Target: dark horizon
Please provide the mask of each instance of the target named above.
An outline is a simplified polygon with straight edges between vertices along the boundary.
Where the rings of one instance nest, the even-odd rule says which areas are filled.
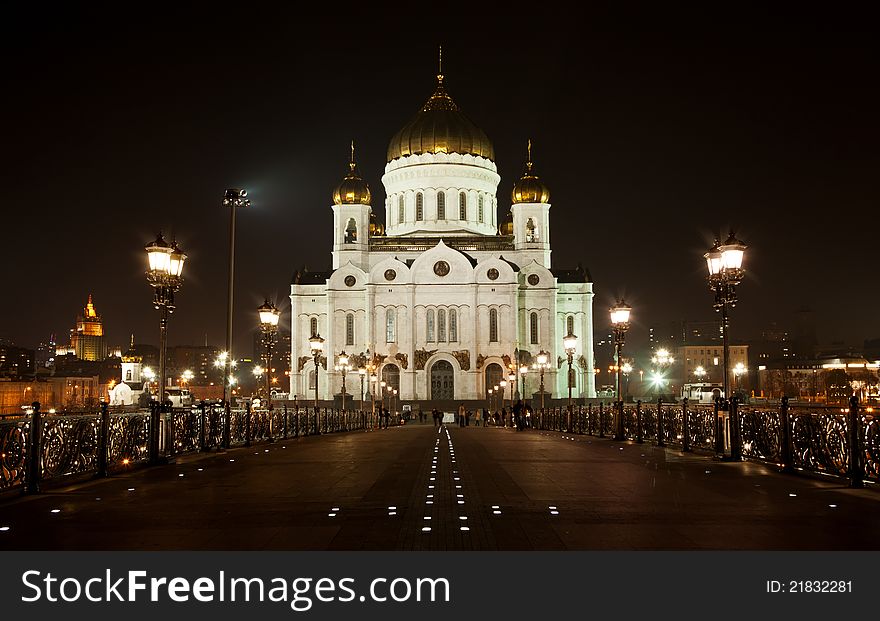
[[[8,43],[5,69],[16,96],[6,101],[7,119],[5,239],[6,302],[0,311],[0,336],[31,347],[55,332],[62,343],[91,292],[112,345],[158,341],[158,319],[145,278],[145,245],[160,230],[177,239],[189,256],[169,333],[169,344],[225,343],[228,212],[220,206],[225,187],[247,187],[253,207],[238,216],[235,320],[236,352],[250,352],[257,307],[269,296],[284,310],[282,325],[289,325],[289,282],[294,271],[306,264],[316,271],[330,268],[332,190],[345,173],[350,140],[356,140],[358,166],[373,191],[373,209],[384,218],[382,175],[388,139],[422,106],[435,85],[437,44],[442,44],[447,89],[462,109],[494,142],[500,176],[498,221],[509,209],[511,187],[522,171],[527,138],[532,140],[536,171],[550,187],[553,266],[569,269],[582,262],[595,279],[594,332],[598,341],[608,328],[607,307],[621,294],[634,308],[630,347],[644,347],[649,326],[663,327],[678,319],[714,319],[702,256],[715,234],[734,229],[749,246],[739,303],[732,315],[732,341],[756,338],[773,320],[785,328],[800,307],[813,308],[820,343],[860,344],[880,334],[874,311],[880,294],[866,283],[873,246],[871,210],[878,205],[877,47],[868,34],[820,15],[744,29],[695,28],[670,18],[650,26],[585,29],[545,20],[546,31],[518,38],[506,27],[477,39],[430,28],[402,47],[400,40],[366,20],[364,38],[326,37],[330,22],[284,35],[253,28],[232,46],[214,26],[107,30],[78,13],[64,29],[23,16]]]

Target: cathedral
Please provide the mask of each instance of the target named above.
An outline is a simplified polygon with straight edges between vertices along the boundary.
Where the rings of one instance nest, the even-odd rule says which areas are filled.
[[[398,401],[423,407],[432,401],[481,400],[513,372],[518,380],[503,395],[539,399],[539,371],[532,369],[540,353],[547,358],[544,380],[545,398],[567,398],[570,381],[574,398],[595,397],[591,277],[585,268],[558,269],[551,262],[549,189],[536,173],[529,146],[524,172],[515,184],[506,216],[497,222],[497,188],[500,182],[493,146],[487,135],[465,116],[447,92],[441,72],[435,90],[419,112],[390,139],[382,182],[385,189],[384,226],[372,211],[373,194],[358,172],[353,144],[348,173],[333,193],[332,272],[297,271],[291,285],[291,355],[290,394],[302,400],[314,399],[316,377],[318,397],[327,401],[341,394],[343,379],[338,355],[347,355],[346,394],[355,399],[380,391],[380,381],[397,392]],[[578,337],[571,376],[562,337],[572,334]],[[323,338],[317,369],[309,342]],[[518,370],[530,368],[522,380]]]

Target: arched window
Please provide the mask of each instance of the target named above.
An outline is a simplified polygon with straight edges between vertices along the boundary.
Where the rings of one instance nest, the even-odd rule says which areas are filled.
[[[354,218],[350,218],[346,226],[344,244],[353,243],[357,241],[357,227]]]
[[[566,320],[567,335],[568,334],[573,334],[574,332],[573,327],[574,329],[574,317],[571,315],[569,315]]]
[[[538,319],[538,315],[535,311],[530,314],[530,344],[538,344],[539,330]]]
[[[489,342],[498,342],[498,324],[497,309],[492,308],[489,312]]]
[[[445,309],[439,309],[437,312],[437,322],[438,342],[446,342],[446,313]]]
[[[528,218],[526,225],[526,242],[538,242],[539,240],[538,234],[535,222],[532,218]]]
[[[398,224],[402,224],[404,221],[405,213],[404,194],[400,194],[398,201]]]
[[[316,386],[316,373],[314,369],[308,372],[308,386],[309,390],[315,390]]]
[[[457,310],[453,308],[449,310],[449,342],[457,342]]]
[[[346,315],[346,333],[346,346],[354,346],[354,315],[350,313]]]
[[[318,321],[316,317],[312,317],[310,320],[310,337],[315,337],[318,333]]]
[[[480,223],[484,223],[484,200],[482,195],[478,197],[478,219]]]
[[[440,191],[437,196],[437,216],[438,220],[446,220],[445,192]]]
[[[392,308],[388,308],[386,311],[386,343],[391,343],[395,342],[396,338],[395,323],[396,325],[396,309]]]
[[[126,380],[124,381],[132,381],[132,372],[130,369],[126,371]]]
[[[381,372],[381,379],[386,382],[386,390],[391,389],[400,389],[400,368],[395,364],[390,363],[383,366]]]
[[[416,194],[416,221],[422,221],[424,216],[423,211],[423,194],[420,192]]]
[[[465,192],[460,192],[459,199],[459,220],[467,220],[467,197]]]
[[[426,317],[426,342],[434,342],[435,338],[435,313],[433,309],[428,309]]]

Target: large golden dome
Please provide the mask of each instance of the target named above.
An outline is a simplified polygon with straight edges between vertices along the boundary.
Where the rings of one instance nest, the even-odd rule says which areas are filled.
[[[351,149],[351,158],[349,164],[350,171],[336,188],[333,194],[333,201],[335,205],[348,204],[355,204],[370,205],[371,197],[371,193],[368,184],[359,176],[354,158],[354,142],[352,142]]]
[[[403,157],[425,153],[448,153],[469,154],[486,158],[494,161],[494,148],[485,133],[471,122],[461,111],[445,90],[443,84],[443,75],[440,73],[436,90],[415,117],[396,133],[389,143],[387,158],[388,162]]]
[[[531,160],[531,142],[529,139],[528,146],[528,160],[526,164],[526,169],[521,178],[515,183],[512,193],[512,201],[514,204],[521,203],[549,203],[550,197],[550,192],[548,188],[533,171],[533,164]]]

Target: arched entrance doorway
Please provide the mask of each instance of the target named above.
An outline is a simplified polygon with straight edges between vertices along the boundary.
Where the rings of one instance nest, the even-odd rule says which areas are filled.
[[[501,366],[495,362],[491,364],[487,365],[485,372],[485,380],[484,395],[488,395],[488,390],[500,385],[500,382],[503,378],[503,370]]]
[[[395,389],[399,390],[400,386],[400,370],[398,366],[394,364],[387,364],[383,366],[381,373],[381,380],[386,382],[386,386],[392,390]]]
[[[454,399],[454,370],[451,364],[445,360],[439,360],[432,365],[430,373],[431,389],[431,400],[450,400]]]

